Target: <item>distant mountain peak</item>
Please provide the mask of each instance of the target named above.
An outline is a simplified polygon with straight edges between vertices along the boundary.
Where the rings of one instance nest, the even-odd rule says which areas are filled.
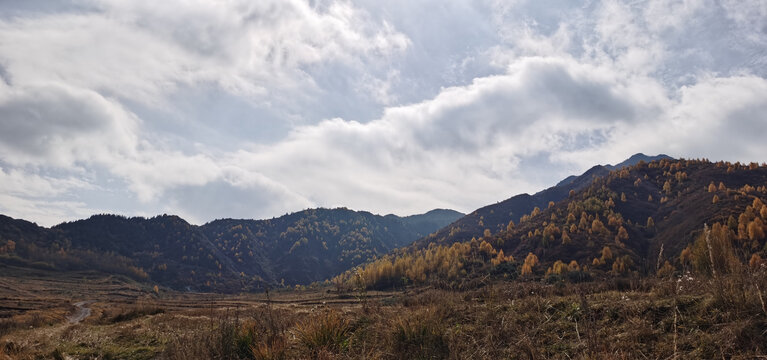
[[[642,161],[647,162],[655,161],[665,159],[672,160],[675,159],[665,154],[660,154],[653,156],[649,156],[642,153],[636,153],[624,161],[613,166],[608,164],[604,166],[611,170],[616,170],[621,168],[635,165]]]

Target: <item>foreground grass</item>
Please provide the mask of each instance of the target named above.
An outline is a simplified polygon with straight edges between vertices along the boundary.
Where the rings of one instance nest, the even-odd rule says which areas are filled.
[[[494,283],[475,290],[459,292],[424,288],[372,300],[354,300],[346,303],[322,302],[309,303],[247,302],[235,307],[172,309],[162,309],[161,303],[137,307],[112,307],[105,305],[90,319],[78,325],[55,323],[13,329],[0,340],[0,358],[26,359],[47,358],[108,359],[436,359],[573,359],[755,358],[767,355],[767,316],[756,294],[722,287],[722,281],[686,279],[661,281],[606,282],[575,285],[547,285],[539,283]]]

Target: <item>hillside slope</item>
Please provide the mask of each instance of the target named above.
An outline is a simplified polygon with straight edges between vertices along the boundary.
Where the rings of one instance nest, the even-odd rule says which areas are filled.
[[[421,240],[407,249],[367,265],[362,272],[367,284],[374,287],[401,285],[401,277],[407,282],[428,282],[452,286],[461,286],[472,279],[494,274],[514,278],[520,276],[533,277],[545,275],[572,276],[579,280],[608,276],[648,276],[662,271],[667,273],[695,267],[703,271],[711,267],[708,261],[708,250],[700,235],[708,224],[716,266],[733,262],[759,264],[767,255],[767,205],[767,166],[754,163],[746,165],[702,160],[664,160],[622,168],[595,179],[586,187],[561,201],[527,215],[520,223],[498,232],[477,237],[472,240],[443,244],[437,239],[431,243]]]
[[[268,220],[217,220],[201,226],[191,225],[179,217],[166,215],[150,218],[96,215],[86,219],[61,224],[48,229],[26,221],[0,216],[0,263],[57,271],[90,270],[126,275],[138,280],[151,282],[178,289],[236,291],[260,288],[267,284],[305,284],[326,279],[344,270],[383,255],[455,220],[463,214],[442,210],[405,218],[390,215],[382,216],[340,208],[336,209],[311,209]]]
[[[497,233],[507,228],[510,221],[514,223],[519,223],[523,216],[531,213],[536,207],[540,209],[546,208],[550,202],[558,202],[568,197],[570,191],[578,191],[590,186],[595,179],[606,175],[612,170],[634,165],[640,162],[648,162],[671,158],[666,155],[649,156],[639,153],[616,165],[597,165],[578,176],[571,176],[561,181],[556,185],[532,195],[526,194],[517,195],[498,203],[486,206],[476,210],[423,239],[419,239],[417,245],[424,247],[431,243],[448,244],[470,240],[471,238],[484,236],[486,229],[492,233]]]

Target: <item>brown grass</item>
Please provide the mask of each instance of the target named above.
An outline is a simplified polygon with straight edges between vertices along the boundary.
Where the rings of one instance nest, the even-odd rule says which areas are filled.
[[[79,325],[65,323],[72,302],[51,296],[49,307],[34,299],[15,300],[11,303],[38,304],[39,309],[31,309],[0,319],[0,359],[52,358],[55,354],[77,359],[108,358],[133,359],[398,359],[586,359],[757,358],[767,355],[767,318],[759,294],[767,297],[765,272],[745,270],[715,278],[690,275],[660,279],[635,279],[551,285],[540,282],[492,282],[477,289],[462,292],[418,287],[405,292],[371,293],[364,299],[319,291],[276,293],[267,302],[263,294],[228,296],[209,294],[166,293],[159,299],[143,294],[130,299],[105,293],[94,294],[93,315]]]

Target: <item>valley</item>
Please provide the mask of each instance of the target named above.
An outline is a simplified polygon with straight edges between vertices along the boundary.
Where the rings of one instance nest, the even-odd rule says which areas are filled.
[[[429,213],[442,223],[384,216],[342,209],[308,210],[269,220],[218,220],[197,228],[176,217],[126,218],[104,215],[47,229],[19,220],[4,218],[0,243],[0,358],[17,359],[55,358],[178,359],[526,359],[761,358],[767,353],[767,292],[767,165],[637,156],[620,167],[599,166],[536,194],[516,196],[461,217],[447,210]]]

